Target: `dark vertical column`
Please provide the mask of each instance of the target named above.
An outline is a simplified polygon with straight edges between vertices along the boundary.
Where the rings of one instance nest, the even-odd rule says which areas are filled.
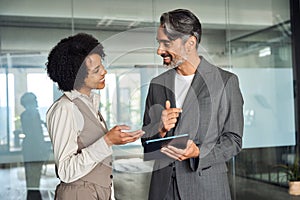
[[[300,0],[290,0],[291,25],[292,37],[292,54],[293,68],[294,80],[295,108],[296,138],[296,142],[297,152],[299,156],[300,148],[300,139],[299,135],[300,121],[300,6],[299,2]]]

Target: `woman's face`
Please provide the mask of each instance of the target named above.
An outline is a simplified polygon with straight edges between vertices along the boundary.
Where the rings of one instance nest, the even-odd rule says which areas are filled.
[[[102,63],[102,59],[101,59],[100,55],[96,54],[91,54],[90,56],[89,54],[85,60],[87,69],[87,76],[84,80],[84,84],[83,85],[80,89],[81,92],[89,94],[92,89],[103,89],[105,86],[105,76],[107,73]]]

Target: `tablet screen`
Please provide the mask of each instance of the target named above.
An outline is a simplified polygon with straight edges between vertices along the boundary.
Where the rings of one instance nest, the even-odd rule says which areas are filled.
[[[151,140],[147,140],[145,143],[144,148],[144,160],[160,159],[166,157],[166,155],[160,152],[160,149],[164,146],[169,145],[182,149],[186,148],[187,140],[189,139],[189,135],[187,134],[180,134],[182,135],[178,135],[161,138]]]

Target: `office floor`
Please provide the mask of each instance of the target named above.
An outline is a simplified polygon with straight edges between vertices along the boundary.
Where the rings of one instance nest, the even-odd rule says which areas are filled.
[[[128,160],[120,160],[114,164],[114,177],[115,199],[118,200],[141,200],[146,199],[146,195],[148,192],[148,187],[151,174],[151,164],[142,162],[138,159],[130,159]],[[231,184],[235,183],[232,200],[300,200],[300,196],[290,196],[287,191],[287,188],[281,187],[260,182],[239,177],[236,177],[235,182],[231,182]],[[18,166],[8,169],[0,169],[0,200],[26,200],[25,177],[23,166]],[[54,191],[58,181],[54,173],[54,168],[53,164],[48,164],[43,170],[40,188],[42,194],[43,200],[52,200],[54,196]]]

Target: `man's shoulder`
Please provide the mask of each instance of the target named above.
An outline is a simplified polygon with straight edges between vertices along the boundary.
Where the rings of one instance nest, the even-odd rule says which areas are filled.
[[[151,83],[155,83],[159,84],[157,83],[162,83],[165,79],[166,77],[171,75],[171,74],[175,72],[173,70],[175,69],[170,69],[158,75],[151,80]]]
[[[233,72],[229,71],[230,69],[223,68],[219,67],[216,67],[224,80],[228,80],[230,77],[235,76],[236,76]]]
[[[164,72],[160,74],[153,78],[154,79],[161,79],[167,76],[172,73],[175,69],[171,69],[167,70]]]
[[[233,72],[231,72],[229,68],[221,68],[221,67],[210,63],[206,61],[208,63],[208,67],[215,73],[216,73],[220,74],[221,78],[222,76],[223,82],[227,82],[229,78],[230,79],[233,76],[237,77],[236,76]]]

